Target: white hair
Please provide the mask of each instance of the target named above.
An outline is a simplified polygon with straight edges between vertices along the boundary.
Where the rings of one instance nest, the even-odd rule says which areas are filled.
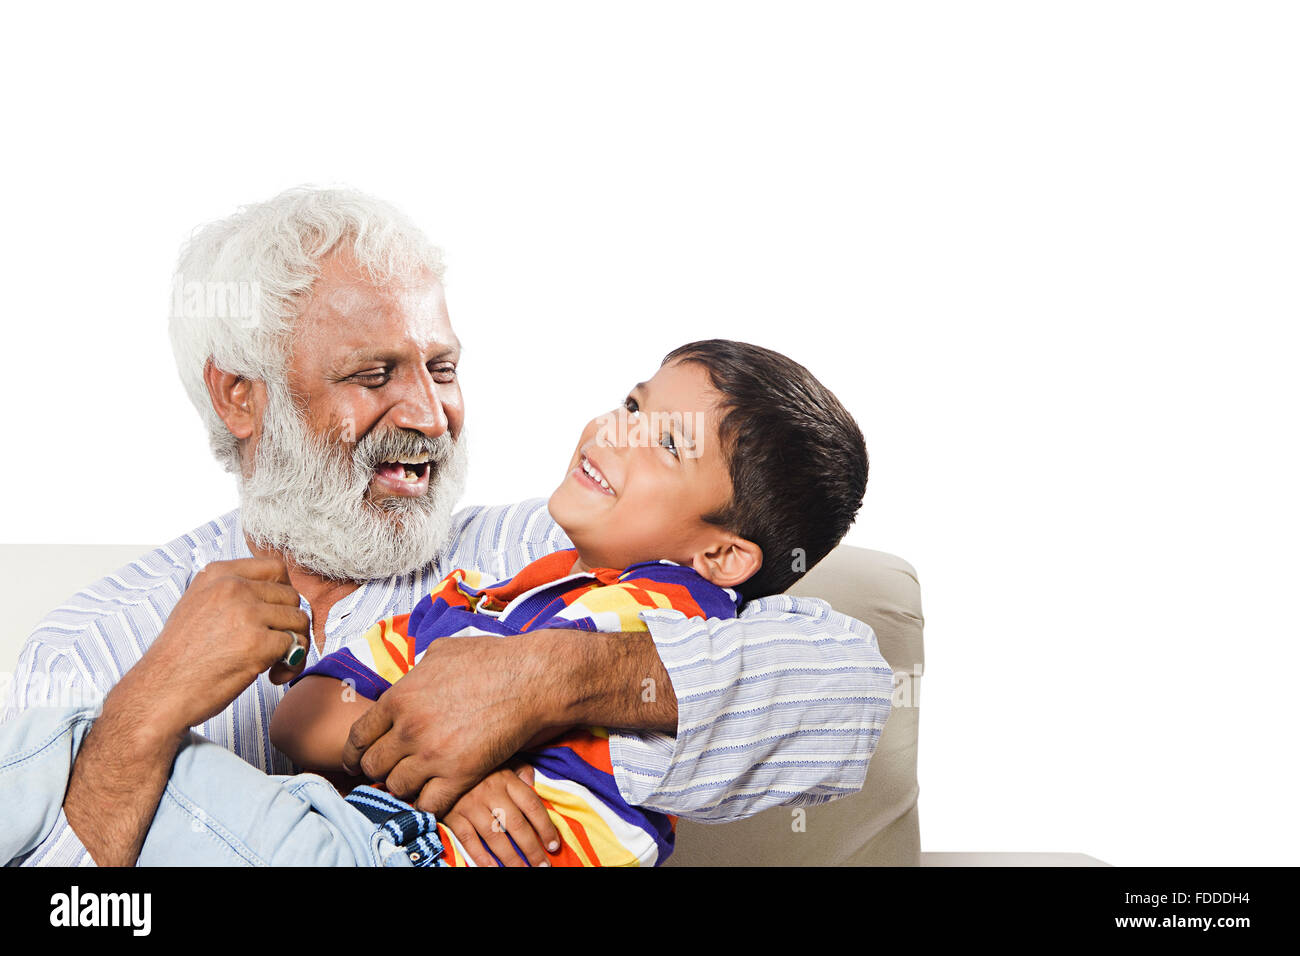
[[[339,247],[350,249],[358,266],[373,280],[410,279],[427,272],[443,279],[442,254],[406,216],[389,204],[352,189],[294,187],[263,203],[243,207],[231,217],[199,227],[182,249],[173,283],[170,335],[181,381],[208,429],[212,452],[228,471],[240,474],[238,443],[214,409],[203,376],[208,360],[223,371],[267,383],[271,405],[287,400],[289,394],[285,372],[293,325],[320,271],[320,262]]]

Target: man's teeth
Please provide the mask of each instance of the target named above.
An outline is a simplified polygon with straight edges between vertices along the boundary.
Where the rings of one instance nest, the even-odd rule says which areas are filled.
[[[410,482],[418,481],[426,474],[429,467],[429,456],[425,455],[416,457],[415,461],[401,461],[383,462],[376,470],[390,477]]]
[[[581,466],[584,472],[606,490],[612,492],[610,485],[590,463],[584,457],[581,462]]]

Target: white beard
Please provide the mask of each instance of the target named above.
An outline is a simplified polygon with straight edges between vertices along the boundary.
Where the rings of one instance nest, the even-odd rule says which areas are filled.
[[[391,429],[367,434],[348,452],[348,446],[311,433],[286,395],[271,395],[254,458],[252,475],[240,477],[241,519],[243,529],[257,546],[278,551],[305,569],[330,580],[365,581],[405,574],[428,566],[447,543],[454,507],[463,491],[468,466],[464,429],[454,441],[448,432],[433,440],[417,432]],[[409,460],[423,452],[430,453],[428,491],[418,498],[390,496],[375,503],[367,495],[378,464],[384,461]]]

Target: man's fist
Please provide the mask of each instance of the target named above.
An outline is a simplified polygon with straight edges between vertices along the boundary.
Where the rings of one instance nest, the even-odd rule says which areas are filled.
[[[302,669],[278,663],[295,641],[310,640],[310,618],[300,607],[300,595],[290,584],[286,565],[280,558],[251,558],[210,563],[194,577],[153,644],[129,674],[132,694],[137,704],[146,703],[147,719],[168,733],[181,733],[221,712],[263,672],[274,666],[271,679],[280,684]]]

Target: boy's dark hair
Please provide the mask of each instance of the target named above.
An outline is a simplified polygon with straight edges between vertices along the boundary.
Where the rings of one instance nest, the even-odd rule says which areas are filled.
[[[703,518],[759,545],[763,555],[762,569],[735,589],[746,600],[784,592],[840,542],[861,507],[870,463],[860,428],[842,405],[807,369],[785,356],[765,348],[731,340],[714,339],[689,343],[670,352],[661,363],[696,362],[703,366],[721,397],[718,433],[732,482],[732,501],[722,510]]]

